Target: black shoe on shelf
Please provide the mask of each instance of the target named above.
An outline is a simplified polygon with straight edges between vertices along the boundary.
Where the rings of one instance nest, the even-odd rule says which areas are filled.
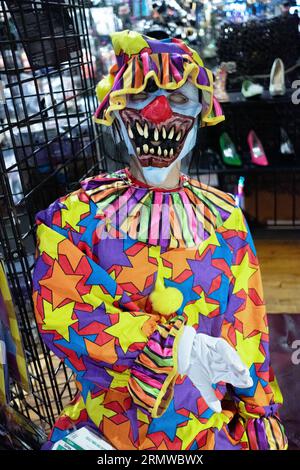
[[[220,170],[224,169],[225,167],[219,154],[210,148],[207,148],[202,152],[199,163],[199,168],[202,169],[213,171]]]
[[[280,153],[287,156],[294,157],[295,155],[295,150],[293,144],[290,139],[285,129],[281,127],[280,130]]]

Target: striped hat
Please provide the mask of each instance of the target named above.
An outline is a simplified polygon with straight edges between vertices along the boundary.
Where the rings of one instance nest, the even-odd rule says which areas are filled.
[[[112,34],[112,42],[117,61],[111,68],[109,74],[97,84],[96,93],[100,103],[94,115],[94,122],[110,126],[114,119],[113,111],[124,109],[126,105],[126,95],[139,93],[144,90],[149,79],[153,79],[158,87],[167,90],[174,90],[179,88],[188,80],[202,91],[202,99],[201,126],[214,125],[224,120],[221,107],[213,95],[213,77],[211,71],[204,67],[203,63],[197,52],[192,49],[179,39],[169,39],[159,40],[153,39],[134,31],[127,30]]]

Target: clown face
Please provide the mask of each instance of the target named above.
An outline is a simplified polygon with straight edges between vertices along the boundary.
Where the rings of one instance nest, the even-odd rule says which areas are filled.
[[[201,111],[201,104],[199,100],[199,90],[189,82],[177,90],[171,91],[160,89],[149,91],[150,87],[138,94],[127,95],[127,107],[116,114],[122,134],[130,156],[135,154],[145,175],[152,169],[162,169],[161,174],[167,174],[175,162],[181,160],[193,147],[195,143],[198,125],[198,117]]]

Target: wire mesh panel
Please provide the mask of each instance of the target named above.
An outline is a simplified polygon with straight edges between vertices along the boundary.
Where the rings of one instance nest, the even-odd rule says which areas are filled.
[[[1,1],[0,22],[0,115],[1,123],[0,146],[0,255],[4,260],[23,338],[31,384],[31,393],[26,393],[16,384],[12,384],[12,404],[30,419],[46,427],[51,425],[65,403],[73,396],[74,390],[70,370],[54,358],[40,341],[34,317],[31,296],[31,275],[34,261],[35,241],[34,214],[65,193],[76,188],[80,180],[97,173],[105,167],[99,148],[99,131],[93,126],[92,115],[97,104],[94,94],[95,83],[94,50],[96,45],[90,32],[92,28],[91,2],[82,0],[55,0],[51,1],[37,0],[9,0]]]

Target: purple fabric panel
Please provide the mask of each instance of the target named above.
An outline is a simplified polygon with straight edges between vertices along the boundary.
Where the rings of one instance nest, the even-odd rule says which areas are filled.
[[[183,409],[188,410],[194,414],[195,416],[199,416],[198,401],[201,395],[199,390],[195,387],[187,376],[186,376],[183,382],[175,385],[174,390],[174,401],[175,409],[178,410]]]
[[[269,450],[269,446],[266,435],[264,423],[264,418],[259,418],[261,419],[256,419],[254,424],[255,426],[258,444],[260,450]]]
[[[241,450],[241,444],[239,443],[235,445],[231,444],[231,442],[229,441],[227,436],[223,429],[219,430],[215,428],[215,446],[214,450]]]
[[[38,291],[39,293],[41,287],[39,283],[40,279],[43,279],[46,275],[50,268],[49,265],[46,264],[41,255],[35,262],[35,268],[33,274],[33,291]]]
[[[106,185],[113,182],[114,180],[116,181],[119,179],[117,178],[111,178],[109,179],[103,178],[103,180],[99,179],[95,179],[87,181],[83,181],[81,184],[81,187],[86,191],[95,189],[104,185]]]
[[[56,212],[58,212],[65,207],[64,203],[62,202],[59,199],[54,202],[46,209],[41,211],[36,214],[36,220],[39,220],[43,222],[49,227],[50,227],[54,224],[52,224],[53,217]]]
[[[152,51],[152,53],[162,53],[179,54],[188,53],[182,48],[181,48],[179,44],[172,42],[167,42],[171,40],[162,41],[152,40],[151,40],[147,38],[147,41]]]
[[[263,349],[265,353],[265,358],[263,363],[260,367],[260,371],[262,372],[266,372],[269,370],[270,364],[270,358],[269,343],[270,342],[261,340],[261,346]]]
[[[171,349],[173,346],[173,342],[174,344],[175,337],[169,334],[168,335],[166,338],[162,338],[158,330],[155,330],[151,337],[150,337],[148,345],[149,349],[151,349],[151,347],[149,345],[150,342],[151,343],[152,338],[155,342],[159,342],[162,346],[162,348],[167,348]]]
[[[219,206],[218,205],[218,210],[221,216],[223,221],[225,221],[228,217],[230,215],[229,212],[223,209]]]
[[[110,385],[112,381],[112,376],[107,373],[105,367],[107,364],[103,362],[93,360],[86,356],[83,356],[82,359],[86,369],[82,375],[82,379],[85,381],[86,379],[102,389],[109,389]],[[81,376],[77,373],[77,380],[81,381]]]
[[[175,54],[173,55],[172,56],[172,62],[176,67],[179,72],[182,73],[184,69],[183,64],[183,57],[180,55]]]
[[[203,85],[207,86],[209,85],[209,81],[207,73],[204,68],[199,66],[199,71],[197,79],[197,82],[199,85]]]
[[[275,403],[273,404],[268,406],[264,406],[265,416],[263,417],[268,418],[270,416],[272,416],[278,413],[278,411],[281,406],[279,403]]]

